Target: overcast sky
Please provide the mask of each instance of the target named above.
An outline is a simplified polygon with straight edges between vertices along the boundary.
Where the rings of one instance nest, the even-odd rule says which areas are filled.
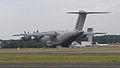
[[[17,38],[15,37],[11,36],[15,34],[23,33],[24,29],[26,31],[32,32],[36,30],[39,30],[40,32],[58,30],[66,30],[68,29],[70,31],[74,29],[76,23],[77,17],[77,15],[72,15],[66,14],[66,11],[82,10],[89,11],[108,11],[112,12],[110,14],[94,15],[88,15],[83,30],[85,30],[89,27],[93,27],[95,32],[106,32],[109,34],[120,34],[120,1],[118,0],[0,0],[0,38],[3,39],[12,39]]]

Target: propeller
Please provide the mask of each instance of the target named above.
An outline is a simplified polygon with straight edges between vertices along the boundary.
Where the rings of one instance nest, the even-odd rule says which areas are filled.
[[[31,37],[30,32],[28,32],[24,31],[22,34],[12,35],[15,36],[21,36],[21,39],[27,40],[31,39]]]
[[[34,34],[31,33],[30,35],[30,32],[25,31],[21,34],[13,35],[14,36],[21,36],[21,39],[28,40],[33,38],[31,37],[39,38],[43,37],[42,36],[38,37],[38,36],[35,37]],[[39,30],[35,31],[33,31],[33,33],[39,33]],[[37,34],[35,34],[35,35],[36,35]]]
[[[39,30],[35,31],[32,32],[34,33],[39,33]]]

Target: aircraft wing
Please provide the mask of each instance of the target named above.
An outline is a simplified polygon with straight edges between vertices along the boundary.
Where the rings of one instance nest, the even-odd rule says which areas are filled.
[[[107,33],[95,32],[91,32],[93,33],[89,32],[84,32],[84,35],[96,34],[105,34]]]
[[[15,34],[17,35],[12,35],[15,36],[25,36],[25,34]]]

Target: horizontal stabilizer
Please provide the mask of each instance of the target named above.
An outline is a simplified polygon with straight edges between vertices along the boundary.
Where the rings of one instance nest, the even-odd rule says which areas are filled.
[[[81,10],[77,11],[73,11],[69,12],[66,13],[73,14],[104,14],[109,13],[111,12],[101,11],[88,11],[88,12]]]

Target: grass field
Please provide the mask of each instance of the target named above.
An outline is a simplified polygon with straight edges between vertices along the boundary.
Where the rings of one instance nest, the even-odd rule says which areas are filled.
[[[120,53],[103,53],[105,52],[101,53],[30,53],[32,52],[26,53],[21,52],[19,53],[2,53],[1,51],[0,55],[0,62],[120,62]],[[32,49],[33,51],[36,50],[45,50],[52,51],[50,50],[64,51],[71,50],[69,51],[80,50],[95,50],[93,51],[102,50],[120,50],[120,47],[88,47],[84,48],[59,48],[61,49],[55,48],[40,48],[40,49],[38,48]],[[26,50],[30,50],[29,48],[27,49],[20,49],[20,51]],[[9,50],[15,50],[16,52],[16,49],[6,49]],[[2,51],[3,50],[7,50],[5,49],[0,49]]]
[[[0,62],[120,62],[120,53],[0,53]]]

